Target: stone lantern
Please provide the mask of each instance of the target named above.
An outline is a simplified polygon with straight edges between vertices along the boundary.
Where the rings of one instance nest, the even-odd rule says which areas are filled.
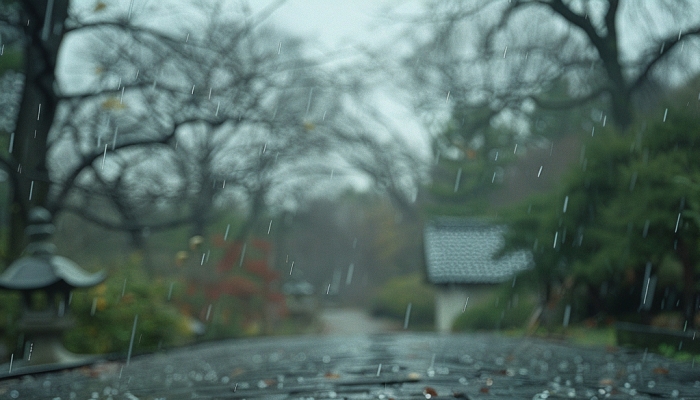
[[[107,277],[104,272],[90,274],[83,270],[75,263],[67,258],[55,255],[55,247],[49,240],[55,230],[50,212],[43,208],[35,208],[30,211],[29,224],[25,231],[29,241],[24,256],[11,264],[0,276],[0,289],[19,291],[22,296],[22,313],[18,326],[19,330],[24,336],[24,355],[22,363],[26,365],[34,365],[75,362],[80,360],[79,356],[68,352],[61,344],[62,333],[73,326],[74,322],[67,314],[71,290],[75,288],[89,288],[102,282]],[[37,301],[37,295],[46,295],[45,301]]]

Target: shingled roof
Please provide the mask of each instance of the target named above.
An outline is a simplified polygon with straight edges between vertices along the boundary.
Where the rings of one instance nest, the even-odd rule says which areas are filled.
[[[424,236],[428,282],[435,284],[454,284],[499,283],[508,280],[517,272],[529,267],[532,262],[531,254],[525,251],[517,252],[501,258],[496,259],[492,258],[504,243],[503,235],[507,227],[473,219],[439,219],[428,224],[425,229]]]

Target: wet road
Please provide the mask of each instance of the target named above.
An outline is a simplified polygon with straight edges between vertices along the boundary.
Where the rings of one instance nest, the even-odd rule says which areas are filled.
[[[129,366],[123,361],[106,362],[76,369],[0,380],[0,399],[327,399],[334,398],[357,399],[495,398],[522,399],[557,398],[640,399],[671,398],[700,399],[700,368],[691,363],[677,363],[657,355],[619,349],[587,348],[528,338],[508,338],[496,335],[446,335],[400,333],[381,335],[284,337],[240,340],[199,345],[169,352],[131,358]]]
[[[383,333],[401,330],[400,324],[389,320],[373,318],[367,314],[364,310],[348,308],[325,308],[321,314],[321,321],[323,325],[323,333],[331,335],[343,335],[372,334]]]

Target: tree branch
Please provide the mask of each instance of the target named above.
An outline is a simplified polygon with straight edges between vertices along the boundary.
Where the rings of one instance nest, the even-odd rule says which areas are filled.
[[[81,208],[68,205],[64,205],[62,208],[63,211],[69,212],[108,230],[119,231],[128,231],[141,230],[147,228],[152,231],[159,231],[166,230],[178,227],[188,223],[191,221],[191,216],[179,218],[168,221],[150,224],[137,224],[119,223],[107,220],[103,218],[93,215]]]
[[[673,48],[687,38],[694,36],[700,36],[700,26],[699,26],[679,35],[670,35],[665,39],[661,41],[661,45],[662,49],[649,60],[643,70],[630,86],[630,91],[638,88],[647,80],[649,75],[656,65],[657,65],[664,60]]]
[[[582,105],[594,100],[604,94],[609,92],[609,88],[605,87],[601,87],[585,96],[579,98],[556,100],[544,99],[533,96],[528,97],[533,100],[539,107],[552,110],[560,110],[567,109]]]

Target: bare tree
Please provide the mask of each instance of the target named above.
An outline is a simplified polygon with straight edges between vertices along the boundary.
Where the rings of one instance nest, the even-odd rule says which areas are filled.
[[[30,152],[44,167],[46,188],[33,193],[54,213],[68,210],[104,227],[129,232],[133,245],[142,246],[142,232],[147,229],[166,229],[181,224],[191,224],[193,234],[203,234],[218,205],[232,202],[249,217],[239,235],[244,238],[264,211],[276,202],[286,202],[281,192],[305,192],[313,180],[339,166],[349,175],[364,174],[393,197],[401,200],[415,183],[411,167],[391,168],[392,157],[408,162],[412,157],[395,141],[380,141],[373,137],[388,126],[372,113],[350,117],[348,104],[363,100],[353,96],[361,90],[352,82],[339,82],[340,74],[324,66],[325,60],[312,60],[302,55],[302,42],[259,25],[276,7],[276,3],[254,16],[244,9],[239,17],[226,12],[221,3],[212,8],[210,3],[184,8],[190,17],[187,24],[153,26],[133,9],[111,11],[107,5],[100,3],[93,8],[75,9],[65,19],[67,47],[81,54],[82,63],[71,67],[79,72],[79,80],[69,74],[61,84],[52,84],[51,135],[46,135],[44,148]],[[6,165],[10,173],[18,162]],[[55,55],[49,61],[55,66]]]
[[[496,121],[527,121],[534,109],[569,109],[599,101],[603,102],[605,117],[623,130],[630,125],[637,107],[658,87],[680,82],[698,71],[697,57],[699,52],[700,20],[697,5],[691,2],[656,1],[652,2],[620,1],[511,0],[492,2],[432,2],[425,14],[418,17],[407,34],[416,45],[404,61],[418,87],[416,91],[419,109],[432,113],[447,102],[471,110],[472,119],[466,129],[476,130]]]

